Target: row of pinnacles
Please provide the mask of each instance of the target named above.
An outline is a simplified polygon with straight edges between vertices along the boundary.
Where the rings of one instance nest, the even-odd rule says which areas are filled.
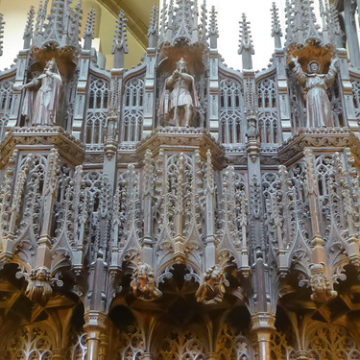
[[[254,72],[252,61],[254,51],[249,22],[244,14],[240,21],[240,48],[243,71],[229,69],[218,52],[219,33],[215,8],[208,13],[205,2],[199,7],[197,0],[164,1],[160,11],[154,7],[148,33],[148,47],[141,63],[132,69],[124,69],[124,58],[128,51],[126,15],[122,11],[117,19],[113,46],[114,66],[108,71],[97,65],[97,53],[92,47],[96,13],[91,9],[80,45],[81,1],[53,0],[49,11],[45,0],[36,13],[31,7],[24,35],[24,45],[13,66],[0,74],[0,334],[12,334],[0,337],[0,359],[188,359],[195,360],[254,359],[360,359],[359,329],[360,209],[359,154],[360,80],[359,46],[353,21],[345,21],[354,19],[353,7],[320,1],[321,31],[316,22],[312,0],[288,0],[285,7],[287,24],[284,47],[278,9],[272,4],[272,33],[275,49],[268,69]],[[5,24],[0,18],[0,35]]]

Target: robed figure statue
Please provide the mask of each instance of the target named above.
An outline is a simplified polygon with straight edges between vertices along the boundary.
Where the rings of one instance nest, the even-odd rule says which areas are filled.
[[[160,101],[159,115],[165,117],[166,122],[172,125],[189,127],[193,118],[194,114],[194,109],[198,108],[200,105],[195,85],[194,77],[188,74],[185,60],[182,57],[177,63],[177,67],[172,74],[166,79]]]
[[[31,81],[20,88],[26,89],[26,90],[21,113],[30,123],[31,126],[45,125],[44,126],[54,125],[56,121],[56,114],[59,107],[59,102],[61,93],[62,79],[56,64],[55,59],[53,59],[48,61],[44,69],[43,73],[36,77]]]
[[[320,63],[316,61],[310,61],[308,65],[308,71],[306,74],[302,68],[296,57],[292,57],[291,59],[294,64],[293,72],[301,84],[305,87],[307,107],[307,116],[306,127],[309,128],[330,127],[334,127],[331,104],[327,92],[328,87],[334,81],[336,74],[336,57],[332,60],[327,74],[320,73]]]

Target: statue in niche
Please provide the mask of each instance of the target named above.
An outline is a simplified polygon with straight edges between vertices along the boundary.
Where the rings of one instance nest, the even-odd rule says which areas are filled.
[[[197,290],[195,295],[197,301],[206,304],[216,304],[222,302],[226,291],[225,286],[229,286],[229,283],[224,272],[224,268],[217,264],[208,269],[204,275],[204,278],[202,283]]]
[[[189,74],[187,68],[187,63],[182,57],[177,63],[177,67],[172,74],[165,81],[164,90],[161,96],[159,114],[164,115],[167,122],[172,125],[184,127],[190,126],[192,120],[195,112],[194,109],[198,108],[200,105],[195,85],[194,77]]]
[[[32,126],[37,126],[41,125],[48,126],[55,125],[57,111],[59,108],[59,102],[61,93],[62,79],[56,64],[55,59],[48,61],[44,69],[43,73],[36,77],[31,81],[20,88],[21,89],[26,89],[24,100],[21,113]]]
[[[304,72],[299,62],[297,57],[292,57],[291,60],[294,65],[293,71],[296,77],[305,88],[306,93],[307,113],[307,117],[306,128],[332,127],[334,126],[331,104],[327,92],[328,88],[334,80],[337,72],[336,65],[336,58],[332,59],[327,75],[320,73],[320,63],[314,60],[309,62],[308,67],[308,73]]]

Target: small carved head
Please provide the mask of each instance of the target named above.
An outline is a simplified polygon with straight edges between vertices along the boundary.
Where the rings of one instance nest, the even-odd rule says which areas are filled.
[[[56,62],[54,58],[53,58],[47,62],[45,67],[44,70],[45,71],[51,71],[55,70],[56,66]]]
[[[180,58],[180,59],[177,63],[177,70],[181,72],[183,72],[187,71],[187,63],[184,58]]]
[[[308,65],[308,69],[309,73],[320,73],[320,63],[317,61],[310,61]]]

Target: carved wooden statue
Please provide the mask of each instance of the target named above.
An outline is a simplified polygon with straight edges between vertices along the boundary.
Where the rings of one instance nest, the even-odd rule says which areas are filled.
[[[51,285],[51,276],[48,268],[42,266],[38,268],[32,270],[28,278],[28,284],[25,293],[27,297],[31,300],[40,304],[44,306],[50,298],[53,292]]]
[[[225,294],[225,286],[228,286],[229,284],[224,272],[224,268],[217,264],[207,270],[204,276],[203,283],[199,287],[195,295],[198,302],[201,302],[205,304],[212,304],[221,303]]]
[[[46,65],[42,74],[36,77],[31,81],[22,87],[27,90],[25,96],[22,109],[22,114],[30,121],[30,125],[34,126],[45,125],[54,125],[56,120],[56,114],[59,107],[60,93],[62,85],[62,79],[56,64],[55,59],[51,59]]]
[[[328,86],[332,83],[335,78],[337,70],[336,69],[336,58],[333,58],[327,74],[320,74],[320,63],[316,61],[310,61],[308,67],[308,73],[304,72],[299,62],[297,57],[290,58],[295,65],[293,69],[295,75],[301,84],[305,87],[307,104],[307,117],[306,128],[333,127],[334,125],[332,114],[331,104],[327,92]]]
[[[134,271],[132,279],[130,286],[134,295],[138,298],[145,301],[150,301],[154,300],[158,298],[162,295],[162,292],[157,288],[155,280],[155,276],[151,266],[145,263],[139,263]]]
[[[194,108],[200,107],[194,79],[187,71],[186,62],[182,57],[177,63],[177,67],[174,71],[171,76],[166,79],[160,105],[160,115],[165,115],[165,117],[171,125],[182,126],[188,127],[194,116]]]

